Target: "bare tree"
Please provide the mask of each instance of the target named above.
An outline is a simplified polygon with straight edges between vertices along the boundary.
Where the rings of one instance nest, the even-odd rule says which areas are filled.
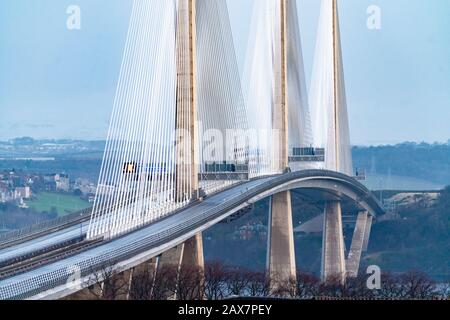
[[[266,273],[262,272],[249,272],[248,275],[249,279],[248,286],[248,294],[252,297],[266,297],[270,296],[271,287],[270,286],[270,280],[266,275]]]
[[[163,265],[153,270],[148,269],[144,271],[134,275],[130,292],[130,298],[137,300],[192,300],[204,298],[204,279],[203,270],[197,267],[170,265]]]
[[[396,277],[389,273],[383,273],[381,276],[381,289],[377,292],[377,296],[378,298],[387,299],[400,299],[402,296],[402,288],[400,284],[399,285],[399,281],[398,277]]]
[[[315,275],[297,271],[296,279],[292,279],[284,282],[271,279],[263,272],[251,271],[238,267],[229,267],[220,262],[207,263],[204,269],[188,266],[166,265],[153,269],[141,270],[133,275],[133,279],[130,286],[124,273],[120,273],[114,268],[115,264],[111,262],[103,265],[91,275],[85,286],[88,287],[89,294],[86,298],[111,300],[122,299],[126,296],[136,300],[189,300],[204,299],[215,300],[222,299],[230,295],[240,296],[293,298],[304,299],[324,298],[363,299],[429,299],[437,297],[448,298],[450,293],[450,283],[437,286],[426,274],[416,271],[411,271],[399,276],[394,276],[388,273],[382,274],[382,286],[380,290],[371,290],[367,288],[366,277],[362,275],[353,279],[349,278],[343,285],[339,279],[328,279],[327,283],[322,283]],[[85,298],[85,293],[80,297]]]
[[[179,300],[204,300],[204,269],[194,266],[190,266],[182,265],[179,269],[178,276],[176,277],[177,281],[176,290],[176,298]]]
[[[440,294],[442,298],[446,299],[450,299],[450,280],[442,284],[440,290],[441,294]]]
[[[325,282],[320,283],[317,293],[317,297],[328,297],[341,298],[343,295],[343,285],[339,276],[335,277],[328,277],[327,281]]]
[[[371,290],[367,287],[367,280],[365,276],[361,275],[355,278],[348,278],[345,284],[341,285],[341,296],[346,298],[363,299],[370,299],[375,297],[375,291]]]
[[[409,299],[430,299],[434,297],[436,292],[436,288],[435,284],[425,273],[418,271],[410,271],[399,277],[402,292],[402,298]]]
[[[146,268],[143,270],[139,270],[139,272],[135,271],[133,274],[132,282],[130,288],[130,299],[135,300],[153,300],[153,296],[155,284],[154,285],[156,274],[156,268]]]
[[[279,277],[275,276],[272,273],[272,278],[270,279],[271,285],[271,290],[270,295],[274,297],[281,298],[295,298],[297,295],[296,287],[297,285],[296,280],[294,277],[287,279],[280,279]]]
[[[154,277],[153,284],[151,290],[151,300],[163,300],[174,299],[177,293],[178,271],[178,265],[165,265],[158,268]]]
[[[227,283],[230,271],[228,267],[221,262],[215,261],[205,265],[205,283],[204,287],[205,297],[208,300],[217,300],[222,299],[228,295],[227,287]]]
[[[319,295],[320,289],[320,281],[317,277],[313,275],[308,273],[304,273],[300,271],[297,271],[296,290],[296,297],[303,299],[311,299]]]
[[[89,295],[91,299],[108,300],[115,300],[120,299],[128,295],[128,281],[123,276],[123,274],[119,273],[116,267],[115,268],[116,263],[114,261],[110,261],[103,264],[98,268],[91,270],[89,278],[86,281],[85,285],[88,289]]]
[[[245,295],[249,292],[247,292],[248,285],[251,279],[251,272],[241,267],[235,267],[230,269],[228,273],[227,281],[227,285],[228,293],[235,296],[240,296]]]

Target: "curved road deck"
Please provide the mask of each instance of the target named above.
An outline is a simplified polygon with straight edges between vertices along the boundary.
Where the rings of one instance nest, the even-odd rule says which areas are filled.
[[[54,299],[66,296],[79,290],[76,286],[65,284],[74,271],[79,271],[82,279],[86,280],[94,270],[98,270],[106,265],[113,263],[118,271],[123,271],[138,265],[152,258],[185,241],[197,233],[205,230],[248,205],[281,191],[293,189],[319,189],[352,199],[373,215],[381,214],[383,210],[367,188],[352,178],[339,173],[322,170],[309,170],[263,178],[246,182],[209,197],[202,202],[190,207],[164,219],[123,236],[76,255],[0,281],[0,299]],[[59,237],[64,238],[79,235],[79,227],[57,232]],[[47,241],[52,241],[53,236],[43,239],[36,239],[20,245],[22,251],[30,245],[36,247],[40,243]],[[13,254],[17,248],[12,247],[6,252],[0,252],[0,256],[8,253]]]

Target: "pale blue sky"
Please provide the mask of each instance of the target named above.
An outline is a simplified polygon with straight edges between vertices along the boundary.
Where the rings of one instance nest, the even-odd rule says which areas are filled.
[[[39,138],[66,138],[105,139],[118,77],[132,0],[0,0],[0,140],[24,135]],[[340,17],[348,103],[352,140],[353,144],[379,144],[406,141],[447,141],[450,136],[450,0],[340,0]],[[319,0],[298,0],[299,12],[307,79],[309,84],[319,11]],[[250,21],[252,0],[228,0],[239,64],[243,64]],[[70,4],[80,5],[82,12],[82,30],[69,32],[66,27],[66,9]],[[372,31],[366,27],[368,5],[377,4],[382,10],[382,30]]]

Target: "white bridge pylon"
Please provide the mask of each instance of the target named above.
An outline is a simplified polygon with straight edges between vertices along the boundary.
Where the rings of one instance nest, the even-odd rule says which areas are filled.
[[[161,218],[186,205],[200,195],[218,190],[249,177],[248,149],[245,145],[248,125],[226,2],[226,0],[174,0],[160,1],[134,0],[121,71],[92,215],[88,233],[89,239],[101,236],[114,237]]]
[[[344,78],[343,64],[337,0],[322,0],[318,31],[311,84],[309,95],[313,126],[314,145],[325,149],[325,162],[318,167],[339,172],[352,176],[353,170],[351,151],[350,136]]]
[[[268,132],[270,135],[259,135],[250,146],[250,150],[258,154],[258,161],[252,162],[258,167],[251,167],[252,172],[256,175],[281,173],[277,155],[282,149],[278,136],[284,132],[278,132],[279,128],[274,128],[274,120],[277,111],[274,106],[281,98],[280,93],[285,91],[288,113],[288,139],[288,156],[292,155],[294,147],[310,147],[313,143],[310,115],[308,103],[297,8],[296,0],[281,0],[285,2],[286,10],[285,23],[286,29],[284,38],[286,48],[282,50],[282,33],[280,19],[280,0],[258,0],[254,2],[253,13],[248,45],[243,81],[244,94],[246,99],[247,113],[250,127],[261,132]],[[279,88],[284,75],[287,79],[287,88]],[[281,55],[284,50],[285,56],[283,60]],[[282,65],[285,58],[286,66]],[[285,69],[286,75],[282,74]]]

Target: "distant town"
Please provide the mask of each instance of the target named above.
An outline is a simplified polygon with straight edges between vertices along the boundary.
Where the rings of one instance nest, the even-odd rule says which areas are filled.
[[[31,138],[26,137],[0,142],[0,233],[21,228],[38,222],[56,218],[91,206],[95,196],[97,180],[100,169],[104,146],[103,141],[47,140],[35,140]]]
[[[93,202],[96,189],[96,185],[88,179],[82,178],[71,180],[68,174],[63,173],[41,174],[22,171],[10,170],[12,171],[0,171],[0,203],[12,202],[23,208],[28,208],[27,201],[33,198],[33,195],[45,192],[53,192],[71,193],[89,202]]]
[[[0,203],[11,203],[23,208],[28,208],[30,202],[40,194],[59,193],[79,197],[82,201],[92,202],[94,198],[98,173],[96,169],[99,164],[105,142],[64,140],[36,140],[25,137],[10,140],[6,142],[0,142]],[[89,170],[90,166],[86,166],[86,161],[92,162],[94,168]]]

